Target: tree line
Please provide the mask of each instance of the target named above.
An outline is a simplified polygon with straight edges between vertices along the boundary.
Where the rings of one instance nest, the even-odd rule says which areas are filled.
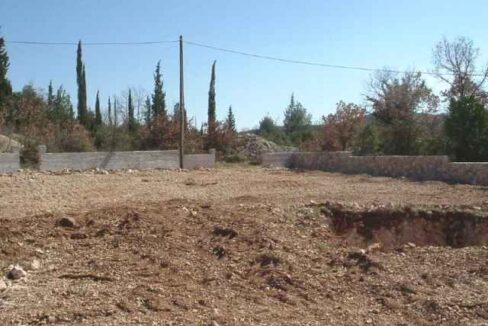
[[[310,151],[352,151],[359,155],[449,155],[457,161],[488,161],[488,94],[485,88],[488,75],[488,67],[480,71],[476,65],[480,52],[468,38],[460,37],[453,40],[442,39],[433,49],[434,75],[447,86],[440,94],[435,94],[420,72],[412,71],[399,73],[386,69],[373,73],[367,88],[364,104],[338,102],[334,113],[322,117],[321,123],[314,124],[306,108],[292,94],[281,125],[268,116],[262,118],[256,133],[279,144],[293,146]],[[55,88],[52,82],[48,85],[47,95],[28,84],[21,91],[13,91],[8,76],[9,60],[4,39],[0,37],[0,132],[22,141],[27,153],[39,144],[47,144],[50,151],[128,150],[171,149],[177,148],[180,119],[179,103],[168,109],[161,63],[157,62],[153,75],[153,89],[150,95],[133,87],[123,94],[102,99],[97,91],[93,110],[87,104],[87,68],[83,60],[82,42],[78,43],[76,54],[77,102],[74,110],[70,96],[62,86]],[[216,115],[216,62],[212,63],[210,74],[207,121],[199,127],[184,113],[185,129],[188,152],[196,152],[216,148],[222,155],[233,155],[235,141],[237,136],[236,123],[232,108],[228,107],[227,118],[218,122]],[[106,103],[104,111],[102,102]]]
[[[76,113],[73,107],[70,95],[60,86],[55,90],[52,81],[48,86],[46,94],[30,85],[26,85],[21,91],[13,91],[7,76],[9,61],[4,39],[0,37],[0,133],[7,134],[23,143],[28,156],[40,144],[46,144],[50,152],[70,151],[115,150],[131,150],[172,149],[177,148],[180,125],[180,112],[179,103],[175,104],[172,111],[168,109],[164,87],[161,62],[157,62],[153,76],[154,86],[151,95],[145,95],[143,91],[131,88],[121,96],[112,96],[107,98],[106,110],[102,110],[100,91],[96,93],[94,110],[88,106],[87,95],[87,69],[83,59],[82,42],[78,43],[76,54],[76,71],[77,93]],[[188,152],[199,152],[214,148],[223,153],[229,152],[237,134],[235,118],[230,106],[226,118],[223,122],[216,119],[216,62],[212,64],[208,98],[208,121],[198,128],[184,111],[186,148]]]
[[[338,102],[334,113],[322,117],[321,124],[312,125],[310,116],[305,107],[292,96],[289,104],[284,113],[283,125],[279,126],[271,117],[267,116],[261,120],[257,133],[280,144],[296,146],[309,151],[342,151],[349,150],[359,155],[450,155],[452,159],[459,161],[488,161],[488,94],[485,89],[485,84],[488,77],[488,66],[478,72],[476,62],[479,57],[479,51],[469,39],[460,37],[450,41],[445,38],[434,47],[433,52],[434,73],[438,80],[448,86],[437,96],[428,85],[420,72],[410,71],[399,73],[386,69],[377,72],[372,75],[366,91],[365,104]]]

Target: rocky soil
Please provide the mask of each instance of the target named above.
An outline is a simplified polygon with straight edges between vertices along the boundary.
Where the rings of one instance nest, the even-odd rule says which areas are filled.
[[[296,151],[296,148],[287,146],[280,146],[273,142],[254,134],[250,133],[243,133],[238,135],[235,146],[235,149],[238,155],[245,158],[251,162],[259,162],[262,153],[276,152],[291,151]]]
[[[0,282],[0,325],[13,325],[259,325],[488,325],[488,249],[485,236],[488,201],[487,188],[431,182],[418,183],[402,180],[313,172],[299,173],[283,170],[240,167],[193,171],[129,171],[113,173],[102,171],[50,174],[29,172],[0,176]],[[429,233],[413,238],[418,230],[431,230],[436,235],[430,243]],[[410,228],[414,221],[422,221],[420,229]],[[464,235],[473,240],[477,242],[462,241]]]

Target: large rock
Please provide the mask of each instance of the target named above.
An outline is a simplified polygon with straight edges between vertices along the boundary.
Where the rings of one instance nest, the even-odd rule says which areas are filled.
[[[275,143],[266,139],[255,134],[247,133],[237,135],[236,148],[238,155],[245,157],[252,162],[260,162],[261,154],[266,153],[273,152],[296,151],[296,148],[292,147],[278,145]]]
[[[4,135],[0,135],[0,153],[5,152],[13,152],[20,151],[22,148],[22,144],[17,141]]]

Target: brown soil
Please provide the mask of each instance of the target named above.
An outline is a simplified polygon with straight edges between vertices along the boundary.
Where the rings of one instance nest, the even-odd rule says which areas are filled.
[[[105,175],[92,172],[55,175],[28,173],[0,177],[0,270],[6,274],[10,264],[19,264],[27,269],[36,258],[41,268],[28,270],[27,278],[10,282],[6,291],[0,290],[0,324],[113,325],[127,324],[184,325],[434,325],[486,325],[488,321],[488,248],[483,244],[486,228],[484,223],[488,208],[487,190],[481,187],[426,183],[315,172],[303,173],[255,168],[223,168],[213,171],[171,172],[164,171],[122,172]],[[421,239],[410,235],[432,229],[434,242],[425,242],[428,232]],[[480,242],[471,243],[476,233]],[[415,229],[404,225],[422,225]]]

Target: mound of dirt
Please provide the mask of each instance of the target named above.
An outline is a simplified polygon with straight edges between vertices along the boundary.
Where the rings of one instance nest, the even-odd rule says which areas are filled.
[[[278,145],[275,143],[266,139],[255,134],[248,133],[238,134],[237,138],[235,148],[238,154],[252,162],[259,162],[262,153],[292,151],[296,151],[296,148],[292,147]]]
[[[229,201],[221,205],[195,201],[173,199],[168,201],[125,206],[116,205],[83,213],[64,215],[46,214],[17,219],[2,219],[0,234],[0,271],[7,272],[10,265],[30,266],[37,259],[39,268],[27,270],[26,278],[8,282],[7,290],[0,290],[0,325],[75,324],[98,325],[152,324],[185,325],[433,325],[441,324],[462,325],[484,325],[488,319],[488,250],[478,246],[455,249],[448,247],[407,247],[400,251],[363,250],[346,245],[334,226],[327,223],[334,207],[329,204],[327,213],[320,205],[282,209],[258,202]],[[339,216],[340,212],[355,225],[364,216],[343,209],[332,214]],[[69,219],[70,223],[60,223],[61,219]]]
[[[4,135],[0,135],[0,153],[4,152],[8,152],[19,151],[22,149],[22,144],[15,140]]]

